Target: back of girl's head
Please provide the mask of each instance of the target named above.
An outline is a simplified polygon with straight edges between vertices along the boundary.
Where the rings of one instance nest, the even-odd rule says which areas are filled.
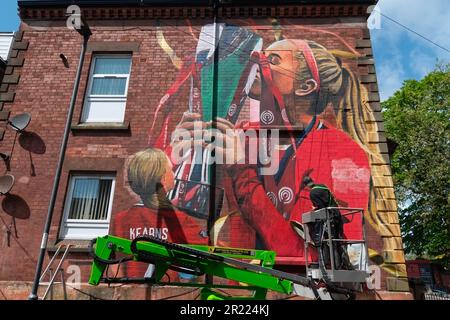
[[[302,99],[309,99],[310,103],[310,108],[306,111],[311,115],[321,115],[330,103],[333,108],[336,121],[337,127],[348,133],[368,154],[374,154],[367,146],[367,127],[366,123],[373,121],[374,117],[372,111],[367,103],[367,91],[364,87],[360,85],[357,76],[347,67],[342,65],[341,59],[323,46],[313,41],[307,41],[316,61],[320,79],[320,88],[319,92],[313,92],[306,97],[298,97]],[[293,54],[299,64],[295,74],[295,85],[300,88],[304,84],[306,80],[313,78],[312,73],[305,60],[304,54],[300,49]],[[295,44],[297,40],[290,40]]]
[[[310,47],[316,61],[320,79],[320,90],[319,92],[331,94],[338,94],[342,86],[342,68],[340,59],[335,57],[334,55],[323,46],[313,41],[306,41]],[[294,52],[294,57],[299,62],[299,66],[295,73],[296,86],[301,86],[305,80],[313,78],[312,73],[305,61],[304,53],[301,51]],[[290,40],[295,43],[296,40]]]
[[[161,184],[161,179],[164,175],[167,168],[167,162],[168,160],[166,155],[161,149],[150,148],[138,152],[133,155],[128,167],[128,180],[133,191],[142,197],[150,195],[155,193]]]

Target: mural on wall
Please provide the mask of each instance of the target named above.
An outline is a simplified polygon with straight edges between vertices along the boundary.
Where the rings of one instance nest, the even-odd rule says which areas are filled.
[[[139,202],[127,210],[114,214],[111,234],[132,240],[140,236],[151,236],[176,243],[208,244],[208,237],[205,220],[197,218],[180,211],[168,200],[166,195],[174,186],[174,176],[171,161],[161,149],[150,148],[138,152],[133,155],[127,165],[127,177],[132,191],[139,196]],[[153,266],[137,262],[128,262],[123,265],[122,275],[135,278],[151,277],[154,270]],[[171,281],[178,280],[179,276],[192,280],[189,274],[169,272],[168,276]]]
[[[114,216],[112,234],[132,239],[140,235],[149,235],[175,242],[275,250],[282,259],[301,262],[305,259],[303,242],[291,227],[290,220],[301,221],[301,214],[312,210],[308,192],[301,183],[305,176],[311,177],[315,182],[327,185],[332,191],[341,207],[363,208],[369,225],[377,232],[376,196],[372,186],[371,158],[380,158],[379,150],[368,142],[368,123],[374,122],[373,114],[367,100],[367,92],[349,66],[359,55],[345,40],[329,31],[304,27],[310,31],[326,34],[338,43],[339,50],[329,49],[314,40],[302,38],[298,30],[292,34],[274,22],[273,29],[260,32],[249,26],[244,27],[224,24],[206,25],[197,31],[189,24],[190,34],[197,43],[192,53],[176,52],[176,46],[166,39],[160,27],[156,33],[158,45],[166,53],[177,72],[174,82],[162,96],[150,119],[148,148],[133,155],[128,164],[128,179],[131,189],[142,199],[138,205]],[[254,164],[244,160],[255,156],[248,151],[249,143],[243,143],[211,149],[212,142],[205,138],[212,127],[220,131],[216,137],[229,138],[227,130],[256,130],[259,140],[272,160],[269,164],[259,158]],[[356,217],[344,226],[345,238],[356,239],[361,237],[361,221]],[[211,165],[219,155],[240,153],[245,155],[243,163]],[[182,89],[188,87],[184,110],[175,110],[172,102]],[[260,133],[264,130],[279,130],[279,143],[272,147]],[[135,265],[127,266],[128,276],[141,276],[147,271],[146,266]],[[215,212],[210,212],[212,206],[209,202],[211,192],[215,192]],[[216,176],[216,186],[210,186],[212,174]],[[379,253],[369,249],[371,257],[380,257]],[[267,167],[276,167],[269,175],[264,171]],[[186,140],[185,131],[191,134]]]

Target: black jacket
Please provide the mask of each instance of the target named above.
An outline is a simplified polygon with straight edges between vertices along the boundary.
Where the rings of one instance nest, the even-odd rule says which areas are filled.
[[[314,206],[318,209],[326,208],[327,207],[338,207],[338,205],[331,192],[325,185],[319,184],[315,184],[312,188],[310,192],[310,199]]]

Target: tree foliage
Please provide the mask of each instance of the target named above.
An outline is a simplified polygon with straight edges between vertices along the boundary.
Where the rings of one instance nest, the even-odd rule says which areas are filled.
[[[391,159],[396,193],[399,203],[400,220],[406,252],[421,256],[426,255],[433,259],[441,261],[446,267],[450,266],[450,108],[450,65],[441,65],[420,81],[410,80],[406,81],[401,89],[394,94],[391,98],[383,103],[383,109],[387,136],[399,145]]]

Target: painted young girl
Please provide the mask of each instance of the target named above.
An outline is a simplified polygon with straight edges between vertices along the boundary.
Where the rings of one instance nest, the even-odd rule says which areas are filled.
[[[128,167],[128,180],[131,188],[141,199],[141,203],[135,205],[129,209],[118,213],[113,217],[111,234],[120,237],[132,240],[140,236],[151,236],[176,243],[208,244],[208,240],[205,220],[197,219],[177,210],[167,198],[166,193],[174,187],[174,176],[171,163],[164,152],[155,148],[150,148],[138,152],[133,155]],[[125,264],[123,275],[135,278],[144,278],[148,265],[144,263],[131,261]],[[171,273],[171,281],[176,280],[176,273]]]

